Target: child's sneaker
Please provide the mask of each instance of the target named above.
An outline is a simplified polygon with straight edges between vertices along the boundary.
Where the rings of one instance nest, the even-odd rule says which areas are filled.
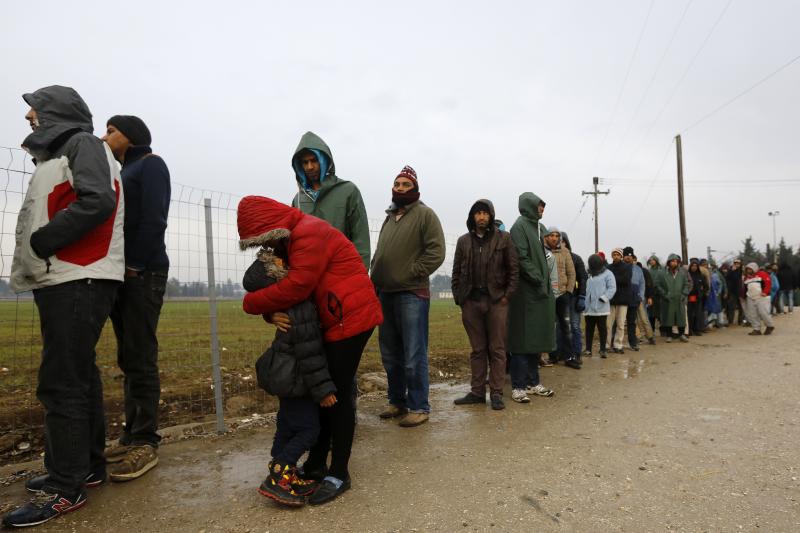
[[[290,483],[293,491],[300,496],[308,496],[316,491],[316,490],[319,485],[319,481],[312,479],[307,479],[300,476],[297,468],[293,468],[291,476]]]
[[[258,489],[259,493],[283,505],[296,507],[304,505],[305,501],[305,497],[297,493],[292,486],[292,481],[296,476],[296,469],[293,465],[283,464],[276,462],[271,462],[268,476],[262,483]]]

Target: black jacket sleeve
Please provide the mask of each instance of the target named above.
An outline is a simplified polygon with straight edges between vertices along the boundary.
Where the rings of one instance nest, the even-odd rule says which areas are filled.
[[[571,253],[575,269],[577,285],[575,296],[585,296],[588,276],[583,260],[578,254]]]
[[[292,327],[289,331],[289,342],[293,347],[295,357],[297,361],[299,373],[314,402],[319,402],[328,395],[336,393],[336,388],[330,376],[327,364],[327,360],[323,345],[323,337],[316,308],[313,303],[307,300],[291,308],[288,313],[292,322]]]
[[[157,156],[152,155],[142,158],[140,173],[132,185],[138,187],[141,201],[137,227],[125,237],[131,241],[126,248],[128,252],[126,259],[126,265],[138,269],[144,269],[148,261],[163,244],[163,237],[167,224],[171,193],[170,177],[168,169],[163,159]]]
[[[116,209],[116,193],[111,184],[111,172],[102,141],[88,133],[77,133],[64,144],[64,153],[67,157],[73,178],[73,188],[77,198],[66,208],[56,213],[48,223],[37,230],[31,236],[30,243],[33,250],[39,257],[48,258],[64,247],[80,239],[93,229],[103,223]]]

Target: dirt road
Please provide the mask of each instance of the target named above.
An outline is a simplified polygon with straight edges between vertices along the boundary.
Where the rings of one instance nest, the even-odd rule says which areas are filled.
[[[429,425],[406,430],[375,416],[384,402],[380,397],[362,399],[351,471],[354,488],[327,506],[287,510],[277,507],[256,492],[269,458],[272,428],[239,432],[231,436],[182,442],[162,447],[160,466],[138,481],[91,490],[87,507],[43,526],[38,531],[253,531],[632,531],[800,531],[800,429],[797,416],[800,402],[800,314],[778,317],[775,336],[750,338],[741,327],[711,333],[686,344],[664,344],[604,359],[587,359],[581,371],[560,367],[542,370],[543,382],[557,391],[553,398],[536,398],[529,406],[508,402],[507,410],[493,413],[487,406],[453,407],[452,400],[467,388],[439,386],[432,394],[433,413]],[[22,483],[0,490],[1,500],[24,498]]]

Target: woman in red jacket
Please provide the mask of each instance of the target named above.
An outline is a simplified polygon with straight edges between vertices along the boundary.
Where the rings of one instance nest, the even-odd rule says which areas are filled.
[[[239,205],[237,222],[242,249],[269,245],[276,229],[288,229],[291,235],[288,246],[288,276],[273,285],[245,295],[242,308],[249,314],[260,314],[284,331],[291,326],[286,315],[279,312],[312,297],[315,301],[323,330],[329,370],[337,390],[338,403],[320,411],[320,435],[303,467],[304,478],[321,480],[319,487],[309,500],[312,505],[330,501],[351,487],[348,466],[354,433],[355,417],[352,395],[353,380],[365,346],[375,327],[382,322],[381,308],[366,269],[354,245],[340,232],[323,220],[303,213],[299,210],[265,197],[249,196],[242,199]],[[330,468],[326,468],[329,449],[331,453]]]

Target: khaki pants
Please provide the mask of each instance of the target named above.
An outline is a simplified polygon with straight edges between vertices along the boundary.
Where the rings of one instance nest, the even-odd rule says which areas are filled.
[[[654,333],[649,320],[645,306],[645,302],[641,302],[637,310],[637,321],[640,331],[644,332],[646,337],[648,340],[652,338]]]
[[[628,305],[611,305],[611,313],[608,320],[608,327],[609,337],[613,339],[613,349],[622,349],[623,347]]]

